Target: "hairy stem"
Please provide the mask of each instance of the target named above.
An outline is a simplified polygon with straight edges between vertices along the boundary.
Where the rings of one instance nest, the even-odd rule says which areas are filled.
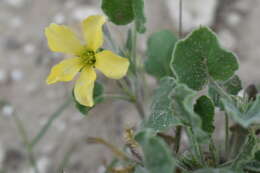
[[[135,95],[136,99],[135,106],[138,112],[141,119],[144,119],[145,117],[145,113],[143,105],[143,100],[141,92],[142,88],[140,82],[140,78],[138,66],[139,65],[138,56],[136,55],[137,51],[137,36],[138,34],[136,30],[136,29],[135,25],[132,30],[132,43],[131,58],[133,63],[134,69],[135,79],[134,83],[135,89]]]
[[[196,157],[197,158],[198,158],[200,163],[202,164],[200,165],[205,165],[203,157],[200,146],[198,142],[194,137],[195,136],[194,133],[191,128],[188,127],[187,130],[187,134],[188,136],[193,149],[194,154]]]
[[[181,139],[182,135],[182,127],[181,126],[177,126],[176,131],[175,138],[176,140],[174,148],[174,149],[177,154],[180,148]]]
[[[176,129],[176,141],[175,148],[175,152],[178,153],[180,146],[181,139],[182,135],[182,127],[180,126],[179,125]],[[181,39],[183,34],[182,33],[182,24],[183,26],[182,20],[183,4],[182,0],[179,0],[179,39]]]
[[[229,119],[227,114],[225,114],[225,153],[228,153],[229,149]]]

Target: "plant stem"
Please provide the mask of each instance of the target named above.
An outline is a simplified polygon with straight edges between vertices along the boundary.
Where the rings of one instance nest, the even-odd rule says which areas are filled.
[[[176,131],[176,139],[175,152],[178,153],[180,146],[181,139],[182,135],[182,126],[177,126]],[[182,0],[179,0],[179,39],[183,38],[182,37],[182,19],[183,5]]]
[[[100,97],[104,97],[106,99],[119,99],[131,102],[132,102],[136,101],[132,98],[128,96],[120,95],[106,94]]]
[[[198,141],[194,138],[194,133],[190,127],[187,127],[187,134],[190,140],[190,142],[192,146],[194,153],[194,154],[199,160],[202,165],[205,165],[202,153],[201,154],[201,149],[199,143],[198,145]]]
[[[177,154],[180,148],[181,139],[182,135],[182,127],[181,126],[177,126],[176,131],[175,138],[176,140],[174,148],[174,149]]]
[[[228,153],[229,149],[229,119],[227,114],[225,112],[225,153]]]
[[[220,95],[221,96],[229,100],[230,101],[232,101],[232,99],[221,86],[220,87],[218,83],[213,80],[215,79],[213,79],[208,75],[209,80],[212,85]]]
[[[73,144],[65,154],[58,168],[58,173],[64,173],[62,172],[64,169],[68,164],[71,157],[71,156],[75,150],[77,146],[76,144]]]
[[[131,57],[133,64],[134,68],[135,80],[135,95],[136,99],[135,106],[138,112],[141,119],[144,119],[145,117],[145,112],[143,106],[143,99],[141,97],[141,90],[139,76],[138,71],[139,73],[138,65],[139,63],[138,58],[136,54],[137,50],[137,34],[138,36],[136,29],[135,24],[132,30],[132,44]]]
[[[219,163],[219,154],[218,153],[213,139],[211,138],[209,145],[209,150],[211,154],[213,161],[214,165],[212,166],[216,167]]]
[[[136,50],[137,34],[136,27],[134,26],[132,30],[132,35],[131,33],[132,39],[132,45],[131,54],[131,58],[133,63],[134,69],[134,74],[137,75],[137,61]]]
[[[28,138],[28,136],[23,124],[19,117],[14,114],[13,116],[15,121],[15,123],[17,127],[24,144],[26,146],[27,154],[28,152],[29,161],[34,170],[35,173],[39,173],[39,171],[37,165],[36,160],[33,153],[33,149]]]
[[[32,148],[40,141],[49,129],[54,121],[61,115],[62,115],[63,111],[71,104],[72,100],[73,99],[69,98],[51,115],[47,122],[42,128],[40,131],[32,141],[30,145],[31,145]]]
[[[104,26],[104,31],[106,34],[106,36],[113,50],[113,51],[118,52],[117,46],[116,46],[114,41],[112,37],[109,29],[106,23]]]

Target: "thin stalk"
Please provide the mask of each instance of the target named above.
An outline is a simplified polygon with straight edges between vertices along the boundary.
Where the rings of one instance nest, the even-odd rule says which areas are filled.
[[[140,84],[140,82],[138,72],[138,63],[139,65],[137,54],[136,56],[137,48],[137,33],[135,25],[132,30],[132,44],[131,57],[133,64],[134,68],[135,80],[135,95],[136,99],[135,106],[138,112],[141,119],[144,119],[145,117],[145,112],[143,106],[143,100],[139,100],[141,99],[140,94],[141,89]]]
[[[132,30],[132,48],[130,54],[130,60],[133,64],[134,69],[133,72],[136,78],[135,81],[135,96],[132,95],[127,86],[126,88],[124,84],[123,86],[122,83],[123,82],[119,82],[120,87],[122,88],[125,93],[132,99],[130,100],[135,100],[135,102],[134,103],[137,110],[141,119],[144,119],[145,115],[142,102],[139,99],[139,93],[140,89],[139,84],[139,78],[137,74],[138,67],[137,69],[138,62],[136,54],[136,49],[137,33],[135,25]],[[105,26],[104,28],[106,32],[106,35],[110,44],[114,50],[114,51],[118,52],[118,48],[116,46],[114,41],[108,28],[108,26]],[[121,87],[122,85],[123,87]]]
[[[132,35],[131,33],[132,39],[132,45],[131,54],[131,58],[133,63],[134,69],[135,67],[134,72],[136,76],[137,74],[137,61],[136,50],[137,34],[136,27],[134,26],[132,30]]]
[[[211,154],[213,161],[214,165],[212,166],[216,167],[219,163],[219,155],[217,151],[217,148],[216,147],[213,139],[211,139],[209,145],[209,150]]]
[[[69,98],[52,114],[45,125],[44,125],[40,131],[32,141],[31,144],[32,149],[41,139],[42,139],[53,123],[61,114],[62,116],[62,114],[67,107],[71,104],[72,100],[73,99]]]
[[[120,95],[107,94],[100,96],[105,98],[103,99],[117,99],[124,100],[129,102],[133,102],[136,100],[132,100],[134,99],[128,96],[122,95]]]
[[[180,148],[181,139],[182,135],[182,127],[181,126],[177,126],[176,131],[175,138],[176,140],[174,148],[174,149],[177,154]]]
[[[63,173],[64,168],[67,166],[70,160],[71,156],[75,150],[76,146],[77,145],[73,145],[65,154],[60,164],[58,169],[58,173]]]
[[[187,133],[191,144],[193,149],[194,154],[199,160],[202,165],[205,165],[203,157],[200,146],[198,142],[194,137],[194,134],[191,128],[187,128]]]
[[[221,86],[218,86],[220,85],[213,80],[215,79],[213,79],[208,75],[209,80],[212,85],[217,91],[221,96],[229,100],[230,101],[232,101],[232,99]]]
[[[138,112],[141,119],[144,119],[145,117],[145,113],[141,102],[137,100],[136,101],[135,106]]]
[[[34,170],[35,173],[39,173],[38,166],[37,168],[37,163],[33,153],[33,148],[31,147],[29,139],[27,133],[23,124],[19,117],[14,114],[13,117],[16,125],[18,129],[18,133],[19,132],[27,151],[29,159],[29,162]]]
[[[178,153],[180,146],[181,139],[182,135],[182,126],[177,126],[176,131],[176,139],[175,152]],[[182,37],[182,26],[183,24],[182,21],[183,23],[182,19],[183,5],[182,0],[179,0],[179,39],[183,38]]]
[[[130,158],[122,151],[112,144],[105,140],[101,138],[92,137],[88,137],[87,139],[87,143],[90,144],[101,144],[107,147],[117,158],[122,160],[127,161],[131,160],[131,158]]]
[[[227,114],[225,112],[225,153],[228,153],[229,149],[229,119]]]
[[[124,81],[120,80],[119,81],[118,79],[117,84],[128,97],[135,101],[135,99],[136,99],[134,95],[131,91],[128,86]]]
[[[104,30],[106,34],[106,36],[113,50],[113,51],[118,52],[117,45],[116,47],[115,42],[112,37],[109,29],[106,23],[104,26]]]

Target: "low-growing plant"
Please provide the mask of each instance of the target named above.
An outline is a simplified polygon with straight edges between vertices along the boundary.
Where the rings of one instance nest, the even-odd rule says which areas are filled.
[[[47,80],[48,84],[64,81],[71,81],[79,72],[80,75],[73,90],[73,101],[77,109],[85,116],[93,109],[98,109],[98,104],[108,99],[123,99],[135,105],[141,120],[136,127],[127,129],[124,131],[125,146],[121,149],[100,138],[94,137],[87,139],[88,143],[102,144],[109,148],[115,155],[114,161],[107,167],[106,172],[117,173],[186,173],[190,172],[199,173],[251,173],[260,172],[260,140],[258,136],[260,125],[260,97],[254,84],[243,90],[241,79],[235,74],[239,67],[238,59],[234,54],[221,46],[216,34],[209,27],[201,26],[182,38],[181,24],[179,37],[170,30],[162,30],[150,35],[147,42],[146,59],[138,53],[138,36],[146,31],[146,19],[144,11],[144,0],[102,0],[102,8],[109,21],[117,25],[124,25],[132,23],[129,27],[125,44],[117,44],[106,22],[106,18],[100,15],[90,16],[82,22],[83,35],[86,42],[82,44],[76,37],[73,31],[62,25],[51,24],[45,31],[49,46],[52,51],[73,54],[73,58],[65,60],[53,67]],[[116,84],[121,91],[115,94],[108,94],[104,93],[102,82],[96,80],[95,68],[100,71],[106,76],[117,80]],[[33,147],[42,137],[46,132],[54,119],[58,117],[60,109],[52,117],[29,146]],[[147,83],[147,75],[153,76],[157,81],[158,87],[155,91],[151,92]],[[223,124],[215,124],[215,116],[223,117]],[[151,107],[147,110],[146,106],[151,101]],[[103,46],[104,39],[107,44]],[[63,106],[67,107],[67,102]],[[152,97],[148,94],[153,93]]]

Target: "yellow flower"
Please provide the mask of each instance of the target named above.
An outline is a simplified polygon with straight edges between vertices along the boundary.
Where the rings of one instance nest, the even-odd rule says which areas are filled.
[[[45,34],[47,38],[49,48],[54,52],[60,52],[73,55],[72,58],[67,59],[62,61],[58,64],[53,67],[46,81],[48,85],[51,84],[62,81],[64,82],[71,81],[75,77],[78,72],[80,72],[80,75],[76,82],[74,89],[74,94],[77,101],[81,104],[90,107],[94,105],[93,97],[93,93],[94,85],[96,79],[96,75],[95,68],[99,70],[106,76],[113,79],[119,79],[126,75],[129,65],[128,59],[119,56],[108,50],[98,52],[98,49],[102,46],[103,42],[103,36],[102,27],[105,22],[105,17],[97,15],[95,16],[91,16],[84,20],[82,24],[84,39],[87,43],[82,44],[73,31],[68,27],[62,25],[52,24],[45,29]]]

